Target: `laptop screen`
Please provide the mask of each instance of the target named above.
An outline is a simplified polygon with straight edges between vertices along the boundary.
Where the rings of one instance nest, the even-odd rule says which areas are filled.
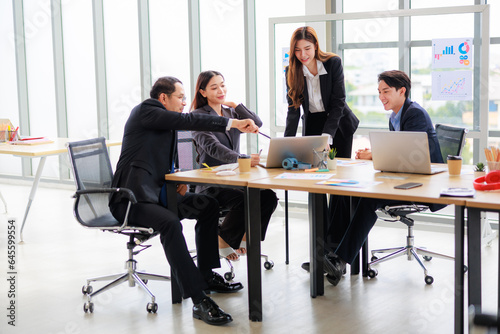
[[[396,172],[426,174],[432,174],[429,149],[427,133],[423,132],[395,131],[371,131],[370,136],[373,164],[375,169],[388,172]]]

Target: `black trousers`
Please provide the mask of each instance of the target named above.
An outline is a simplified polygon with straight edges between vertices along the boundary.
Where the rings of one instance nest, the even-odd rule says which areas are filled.
[[[129,215],[129,222],[134,225],[149,227],[160,233],[160,240],[171,268],[172,274],[179,284],[183,298],[195,297],[199,298],[207,287],[206,280],[202,272],[207,272],[220,267],[217,236],[218,231],[218,201],[212,197],[200,194],[186,193],[185,197],[178,195],[178,206],[179,216],[158,203],[139,203],[132,205]],[[195,236],[198,260],[198,269],[189,253],[182,230],[183,228],[180,220],[184,218],[197,219],[195,227]],[[112,214],[118,221],[123,222],[127,206],[126,202],[119,203],[110,205]]]
[[[327,118],[327,112],[320,112],[318,113],[312,113],[307,116],[307,120],[303,124],[303,135],[306,136],[318,135],[322,135],[323,131],[323,128]],[[353,135],[344,136],[340,130],[337,130],[335,135],[333,139],[333,143],[330,147],[335,147],[337,151],[337,157],[342,158],[351,158],[352,154]]]
[[[243,190],[239,189],[227,188],[210,187],[205,189],[202,193],[212,196],[218,200],[221,210],[228,210],[223,222],[220,227],[219,234],[224,241],[228,243],[231,247],[235,249],[239,248],[241,242],[245,232],[245,220],[244,195]],[[266,189],[260,191],[261,199],[261,241],[265,240],[265,236],[270,219],[277,206],[278,199],[274,191]]]
[[[349,211],[345,211],[348,207],[350,198],[343,196],[337,196],[337,211],[334,217],[336,219],[342,219],[340,226],[346,226],[343,232],[339,227],[334,230],[341,238],[338,246],[335,251],[343,260],[352,265],[352,263],[366,239],[367,239],[370,231],[376,222],[378,217],[375,211],[386,206],[412,204],[412,202],[371,198],[362,198],[352,197],[353,214],[352,219],[349,219]],[[422,203],[428,206],[432,212],[436,211],[445,207],[447,205],[435,204],[430,204]],[[345,223],[348,222],[347,227]]]
[[[348,208],[349,203],[345,201],[341,196],[331,195],[328,207],[323,208],[327,214],[324,223],[325,247],[325,253],[332,252],[338,247],[343,234],[347,229],[349,222],[349,217],[344,217],[344,214],[349,214]],[[323,127],[327,117],[327,112],[322,112],[318,113],[313,113],[309,114],[303,128],[303,135],[321,135],[323,132]],[[331,147],[336,147],[338,158],[351,158],[352,154],[353,135],[345,137],[340,131],[337,131],[334,138]]]

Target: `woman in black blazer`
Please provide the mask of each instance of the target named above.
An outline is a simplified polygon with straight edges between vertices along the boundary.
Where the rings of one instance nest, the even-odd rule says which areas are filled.
[[[320,49],[316,32],[312,27],[305,26],[295,30],[290,41],[290,50],[289,65],[286,69],[286,74],[288,109],[286,121],[285,136],[296,136],[299,121],[302,117],[302,135],[329,135],[329,146],[337,150],[337,157],[346,158],[351,158],[352,150],[353,136],[359,124],[359,120],[350,109],[345,100],[346,95],[345,90],[343,69],[340,57],[333,53],[324,52]],[[333,251],[340,242],[340,237],[346,227],[342,227],[337,216],[341,210],[343,201],[339,201],[337,196],[330,196],[329,212],[324,223],[325,235],[325,253]],[[310,264],[304,263],[302,267],[307,271]],[[300,114],[300,106],[304,111],[301,118]]]
[[[239,189],[201,186],[197,186],[196,191],[215,197],[221,208],[229,210],[219,229],[219,254],[233,261],[238,260],[239,256],[246,254],[246,248],[244,206],[244,192]],[[196,94],[191,107],[193,113],[216,116],[222,116],[234,119],[252,119],[257,126],[262,126],[261,118],[242,104],[226,101],[226,94],[227,90],[223,75],[216,71],[206,71],[199,74],[196,86]],[[224,132],[194,131],[193,135],[199,156],[199,162],[214,166],[231,163],[235,163],[240,155],[240,131],[235,128]],[[268,224],[277,204],[278,200],[273,190],[261,190],[261,206],[262,210],[261,221],[261,239],[264,240]],[[256,166],[260,160],[259,154],[251,154],[251,167]]]
[[[316,33],[312,27],[305,26],[295,30],[290,41],[290,50],[289,65],[286,69],[287,97],[289,106],[286,121],[285,136],[296,136],[300,115],[300,105],[303,109],[303,136],[328,134],[330,146],[336,148],[338,157],[351,158],[353,136],[360,122],[345,102],[345,93],[343,69],[340,58],[336,54],[324,52],[320,49]]]

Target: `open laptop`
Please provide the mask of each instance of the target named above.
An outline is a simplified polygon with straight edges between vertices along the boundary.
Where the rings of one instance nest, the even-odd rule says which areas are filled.
[[[324,150],[327,145],[328,136],[305,136],[301,137],[287,137],[271,138],[266,162],[260,164],[266,168],[282,168],[282,161],[286,158],[295,158],[300,162],[314,164],[315,161],[314,156],[313,149],[319,152]]]
[[[447,169],[440,166],[431,166],[430,156],[427,133],[423,132],[393,131],[373,131],[369,133],[371,145],[372,157],[374,169],[386,172],[396,172],[422,174],[433,174],[446,171]]]

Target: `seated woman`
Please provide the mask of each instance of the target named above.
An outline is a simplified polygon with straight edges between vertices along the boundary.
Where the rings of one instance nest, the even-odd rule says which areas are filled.
[[[234,261],[238,260],[240,255],[244,255],[246,251],[244,204],[244,194],[242,190],[238,189],[223,188],[206,186],[197,186],[195,191],[211,195],[217,199],[222,209],[229,211],[220,227],[219,238],[219,252],[221,256]],[[196,93],[191,106],[192,112],[202,114],[223,116],[236,119],[251,118],[259,128],[263,124],[258,116],[243,105],[225,100],[227,90],[222,74],[215,71],[206,71],[199,74],[196,86]],[[200,164],[205,163],[210,166],[214,166],[231,163],[236,163],[239,156],[240,142],[240,130],[231,129],[225,132],[206,132],[196,131],[192,133],[197,146]],[[261,190],[261,238],[264,240],[268,224],[278,202],[276,195],[273,190]],[[251,154],[251,166],[255,166],[260,162],[259,154]]]

